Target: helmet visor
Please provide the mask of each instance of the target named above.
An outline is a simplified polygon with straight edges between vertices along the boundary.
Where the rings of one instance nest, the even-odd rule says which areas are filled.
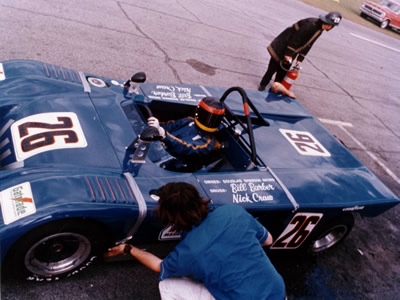
[[[222,108],[216,108],[211,106],[207,104],[203,101],[202,100],[196,110],[196,114],[195,121],[198,126],[203,130],[209,132],[213,132],[217,131],[223,117],[225,110],[222,106]]]

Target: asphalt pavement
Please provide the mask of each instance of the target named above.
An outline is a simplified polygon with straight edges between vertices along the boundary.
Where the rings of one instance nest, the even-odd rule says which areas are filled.
[[[301,18],[320,15],[322,11],[295,0],[206,0],[202,1],[188,0],[120,1],[110,0],[0,0],[0,61],[12,59],[34,59],[86,72],[126,81],[136,71],[145,71],[149,82],[200,84],[226,87],[239,86],[255,90],[266,69],[269,58],[266,47],[273,38],[285,28]],[[321,36],[307,56],[299,77],[292,89],[301,103],[321,120],[322,124],[343,141],[354,154],[400,197],[400,39],[392,38],[343,19],[339,26]],[[345,241],[327,253],[316,257],[292,258],[272,257],[272,261],[285,279],[289,299],[400,299],[400,205],[382,215],[372,219],[356,218],[356,226]],[[157,275],[133,261],[98,263],[76,276],[53,283],[7,282],[1,285],[1,299],[159,299]],[[147,248],[161,255],[168,253],[169,246],[160,247],[149,244]]]

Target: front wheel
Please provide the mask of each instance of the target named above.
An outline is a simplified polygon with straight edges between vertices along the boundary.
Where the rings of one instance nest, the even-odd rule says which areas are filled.
[[[389,20],[384,20],[380,25],[381,28],[383,29],[387,28],[389,24]]]
[[[324,251],[329,249],[336,245],[340,242],[349,234],[351,230],[354,225],[354,216],[350,215],[343,215],[339,217],[332,222],[326,225],[321,228],[312,236],[310,241],[308,245],[308,252],[312,254],[317,254]]]
[[[90,265],[103,249],[104,243],[104,239],[98,227],[91,223],[87,222],[72,220],[61,221],[41,226],[35,229],[18,241],[10,251],[10,256],[7,258],[8,270],[14,277],[24,278],[28,280],[45,281],[57,280],[63,277],[74,275],[81,271]]]

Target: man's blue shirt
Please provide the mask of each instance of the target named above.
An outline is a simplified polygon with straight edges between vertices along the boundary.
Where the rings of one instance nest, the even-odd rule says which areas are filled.
[[[268,238],[268,231],[252,216],[242,207],[235,205],[225,205],[210,212],[200,225],[189,231],[171,253],[162,261],[161,266],[160,280],[171,277],[192,275],[196,279],[202,281],[216,299],[285,299],[285,289],[283,279],[276,270],[265,253],[261,245]]]

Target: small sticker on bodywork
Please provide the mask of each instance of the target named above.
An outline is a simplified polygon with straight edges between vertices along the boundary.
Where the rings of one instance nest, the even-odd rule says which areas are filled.
[[[33,197],[31,187],[29,182],[24,182],[24,183],[14,186],[0,192],[0,197],[1,209],[3,217],[4,223],[7,225],[22,218],[35,213],[36,211],[35,203]]]
[[[94,77],[87,77],[88,82],[94,86],[97,87],[101,88],[105,88],[108,87],[108,84],[102,79]]]
[[[5,73],[4,70],[3,65],[4,64],[0,63],[0,81],[2,81],[6,79]]]
[[[345,208],[342,209],[342,211],[357,211],[362,210],[366,207],[364,206],[358,206],[357,204],[357,206]]]
[[[160,232],[159,236],[159,240],[179,240],[181,237],[180,233],[175,231],[171,231],[171,226],[168,226]]]
[[[331,155],[326,149],[310,132],[304,131],[291,130],[283,129],[278,129],[282,134],[290,143],[301,155],[312,156],[319,156],[330,157]]]

